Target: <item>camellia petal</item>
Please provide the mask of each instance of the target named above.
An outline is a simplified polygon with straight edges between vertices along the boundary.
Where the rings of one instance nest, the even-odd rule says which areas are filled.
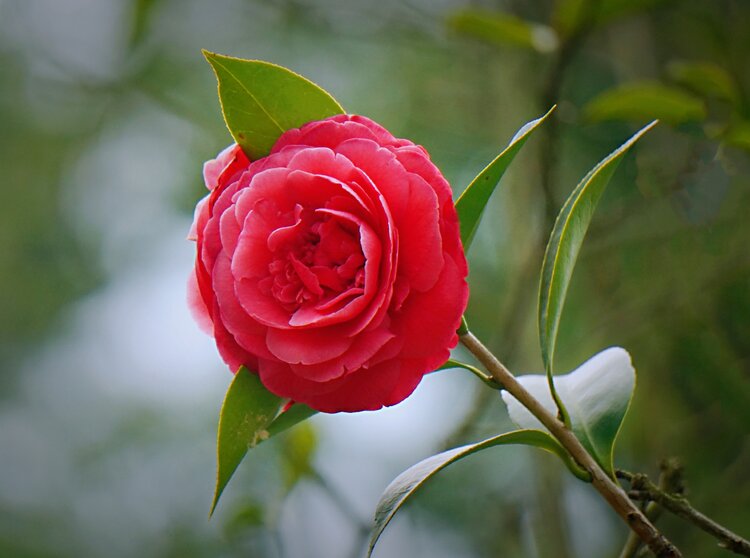
[[[363,116],[339,115],[284,132],[268,156],[251,162],[233,145],[203,167],[209,194],[198,206],[189,238],[197,241],[198,256],[189,287],[190,307],[203,326],[210,325],[220,354],[234,373],[242,364],[258,372],[261,381],[271,392],[325,412],[372,410],[398,403],[414,391],[424,375],[441,365],[457,341],[456,331],[468,299],[467,267],[460,241],[457,217],[448,184],[422,147],[397,137]]]

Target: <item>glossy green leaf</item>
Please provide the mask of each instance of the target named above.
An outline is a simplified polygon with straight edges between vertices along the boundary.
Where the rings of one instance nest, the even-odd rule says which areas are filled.
[[[225,396],[220,415],[217,442],[217,481],[210,513],[212,514],[224,489],[249,449],[269,438],[268,428],[278,413],[282,405],[282,399],[268,391],[262,384],[257,375],[242,367],[236,374]]]
[[[530,135],[552,112],[556,107],[552,107],[544,116],[529,122],[519,129],[504,151],[485,167],[474,179],[459,197],[456,203],[456,207],[460,223],[460,229],[461,239],[465,250],[468,251],[478,226],[485,207],[503,175]]]
[[[563,206],[556,220],[545,253],[541,276],[539,295],[538,318],[541,350],[545,369],[551,377],[557,332],[566,295],[578,254],[599,200],[610,179],[623,157],[636,141],[657,123],[652,122],[634,135],[620,147],[605,158],[591,170],[577,186]]]
[[[290,408],[279,415],[269,426],[267,430],[270,436],[274,436],[311,417],[319,412],[303,404],[295,403]]]
[[[713,97],[736,103],[739,99],[739,93],[735,82],[728,72],[720,66],[710,62],[674,62],[668,65],[668,74],[674,81],[706,97]]]
[[[492,44],[521,46],[540,52],[549,52],[555,50],[558,45],[557,35],[553,29],[545,25],[530,22],[505,13],[474,8],[465,8],[456,12],[449,17],[448,22],[449,26],[460,33]]]
[[[706,116],[706,110],[702,100],[680,89],[653,82],[633,82],[602,92],[584,107],[584,115],[588,120],[597,122],[611,120],[642,122],[657,119],[673,124],[703,120]]]
[[[612,347],[596,355],[569,374],[555,376],[555,387],[569,414],[571,427],[575,435],[609,475],[614,477],[613,453],[616,439],[633,395],[635,384],[635,373],[629,354],[622,348]],[[556,412],[556,404],[548,388],[546,375],[526,375],[516,378],[524,387],[551,412]],[[507,391],[503,391],[502,396],[513,422],[521,428],[544,429],[543,425]]]
[[[534,446],[556,454],[578,476],[584,480],[588,480],[587,474],[576,465],[559,443],[548,434],[539,430],[518,430],[493,437],[478,443],[455,448],[430,457],[418,463],[402,473],[390,483],[379,500],[376,510],[367,556],[371,555],[377,541],[391,520],[408,499],[431,478],[447,466],[473,454],[491,447],[510,444]]]
[[[216,74],[221,105],[226,124],[235,140],[252,160],[266,156],[282,133],[311,121],[318,120],[334,115],[344,113],[343,109],[331,95],[309,80],[283,67],[262,61],[238,59],[204,51],[204,55]]]

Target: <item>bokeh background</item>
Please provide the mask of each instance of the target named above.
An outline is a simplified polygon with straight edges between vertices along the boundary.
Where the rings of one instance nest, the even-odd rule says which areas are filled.
[[[406,467],[437,451],[511,429],[498,395],[461,371],[431,374],[406,403],[372,414],[321,416],[254,450],[231,483],[213,520],[206,520],[214,479],[214,441],[218,410],[230,377],[211,343],[192,322],[183,299],[195,247],[185,240],[195,202],[203,195],[200,165],[231,141],[222,122],[212,73],[199,49],[284,64],[328,88],[350,112],[365,113],[398,134],[425,145],[458,193],[524,123],[558,103],[555,119],[531,139],[492,200],[471,253],[469,324],[515,372],[540,371],[535,325],[537,275],[554,214],[585,171],[653,116],[663,119],[620,167],[597,213],[572,283],[558,347],[558,370],[571,369],[606,346],[622,345],[631,352],[639,375],[636,395],[617,450],[618,465],[654,474],[662,457],[682,458],[693,504],[730,527],[750,536],[750,3],[743,0],[378,0],[215,0],[3,0],[0,7],[0,557],[360,557],[376,501],[386,484]],[[588,486],[569,478],[554,458],[519,448],[497,448],[456,465],[431,482],[387,530],[376,551],[377,557],[615,557],[628,533]],[[666,516],[659,523],[689,557],[724,556],[712,539]]]

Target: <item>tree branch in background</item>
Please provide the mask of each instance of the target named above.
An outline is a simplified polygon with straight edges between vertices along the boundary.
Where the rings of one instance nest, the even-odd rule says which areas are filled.
[[[669,459],[661,464],[662,473],[660,479],[666,477],[670,481],[666,483],[654,484],[645,474],[635,473],[619,470],[617,472],[618,477],[626,480],[630,483],[631,489],[628,494],[631,499],[649,502],[649,507],[654,504],[691,523],[720,541],[720,546],[734,553],[750,557],[750,542],[706,516],[694,508],[684,496],[685,489],[683,477],[683,466],[673,459]],[[621,558],[628,556],[621,553]]]
[[[661,490],[676,494],[682,494],[684,490],[683,478],[681,465],[674,460],[665,460],[662,464],[658,484]],[[629,558],[640,555],[637,553],[642,547],[642,542],[636,534],[631,532],[618,558]],[[651,522],[655,522],[660,517],[663,510],[659,505],[652,501],[648,502],[644,502],[644,512]]]
[[[567,35],[562,37],[559,47],[556,52],[544,85],[540,93],[540,107],[548,107],[561,102],[561,91],[567,70],[595,25],[601,0],[584,0],[581,5],[577,23],[575,27]],[[544,199],[545,221],[550,229],[555,221],[558,209],[556,205],[554,193],[555,170],[559,145],[559,109],[556,114],[551,115],[549,122],[545,128],[541,151],[541,185]]]

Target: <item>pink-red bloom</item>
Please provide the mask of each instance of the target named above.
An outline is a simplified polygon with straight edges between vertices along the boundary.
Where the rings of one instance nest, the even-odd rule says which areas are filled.
[[[362,116],[340,115],[284,132],[268,156],[251,162],[235,144],[204,165],[204,178],[211,193],[198,204],[191,237],[197,241],[197,261],[189,288],[191,305],[198,320],[214,335],[220,353],[233,372],[243,365],[258,373],[263,384],[274,393],[325,412],[370,410],[398,403],[412,393],[424,375],[443,364],[457,340],[456,331],[467,302],[467,265],[459,237],[458,223],[449,185],[422,147],[394,137],[382,127]]]

